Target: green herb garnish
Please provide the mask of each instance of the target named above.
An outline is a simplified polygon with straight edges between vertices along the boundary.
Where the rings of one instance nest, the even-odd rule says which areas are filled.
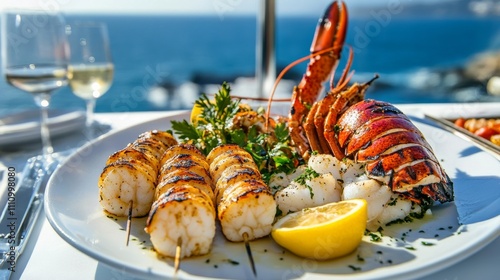
[[[239,100],[233,100],[230,96],[230,88],[227,83],[223,83],[221,88],[215,96],[215,102],[212,102],[204,93],[194,104],[202,108],[200,117],[196,125],[192,124],[185,120],[181,121],[172,121],[172,128],[177,135],[178,133],[181,142],[190,142],[206,154],[220,144],[232,143],[231,136],[234,132],[230,130],[231,123],[230,122],[239,111]]]
[[[348,267],[352,269],[354,271],[360,271],[361,269],[362,268],[358,267],[352,265],[348,265]]]
[[[366,237],[367,236],[369,236],[371,241],[374,242],[381,242],[382,240],[381,236],[378,235],[374,233],[367,230],[365,232]]]
[[[305,182],[308,181],[309,181],[320,176],[320,174],[318,173],[313,169],[309,167],[307,167],[301,175],[294,180],[296,182],[307,187],[309,189],[311,200],[314,196],[314,194],[312,188]]]
[[[181,121],[172,121],[172,129],[182,143],[189,143],[194,145],[206,155],[217,146],[224,144],[236,144],[250,153],[260,170],[265,182],[268,183],[272,174],[283,172],[288,174],[294,170],[296,166],[303,161],[290,145],[290,138],[288,128],[285,123],[278,123],[269,131],[264,131],[262,122],[248,125],[238,125],[236,119],[246,112],[256,113],[257,117],[264,118],[264,109],[254,111],[248,106],[242,105],[239,99],[233,99],[230,95],[230,87],[227,83],[223,83],[220,89],[215,95],[213,102],[204,93],[194,104],[202,109],[200,116],[195,124],[185,120]]]
[[[396,198],[391,198],[391,199],[387,204],[387,205],[392,206],[396,205],[398,197],[394,197]]]
[[[239,265],[239,262],[234,260],[228,259],[227,258],[227,262],[233,265]]]
[[[307,180],[311,180],[315,178],[319,177],[320,174],[318,173],[313,169],[309,167],[307,167],[301,175],[297,177],[294,181],[300,184],[305,185]]]

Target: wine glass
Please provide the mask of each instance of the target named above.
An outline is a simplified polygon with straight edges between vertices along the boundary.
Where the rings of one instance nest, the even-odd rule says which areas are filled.
[[[86,121],[87,129],[90,133],[93,120],[93,115],[95,108],[96,99],[100,97],[107,92],[112,83],[114,71],[114,65],[112,61],[106,24],[102,23],[90,22],[78,22],[67,26],[68,39],[70,48],[70,62],[68,69],[69,85],[74,94],[86,101],[87,117]]]
[[[59,14],[45,11],[27,10],[9,10],[4,12],[2,19],[2,68],[7,81],[12,86],[32,94],[36,103],[40,109],[41,115],[41,135],[43,147],[43,154],[45,158],[52,155],[53,151],[48,125],[48,110],[50,103],[51,93],[55,90],[67,85],[68,47],[64,18]]]

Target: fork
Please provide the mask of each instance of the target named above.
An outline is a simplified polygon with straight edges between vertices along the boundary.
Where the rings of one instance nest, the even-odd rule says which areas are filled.
[[[16,263],[19,257],[23,252],[26,244],[33,229],[42,208],[43,202],[43,196],[40,192],[41,187],[46,181],[58,164],[57,161],[48,162],[46,158],[42,156],[38,156],[29,159],[23,170],[18,184],[11,185],[7,183],[18,181],[9,179],[15,176],[10,174],[7,169],[3,171],[3,179],[9,181],[2,184],[9,186],[6,193],[7,195],[7,201],[0,217],[0,279],[9,279],[11,275],[16,269]],[[9,174],[8,179],[5,179],[5,173]]]

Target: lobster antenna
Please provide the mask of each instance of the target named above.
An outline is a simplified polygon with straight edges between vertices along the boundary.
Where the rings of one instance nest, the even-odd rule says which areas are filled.
[[[334,80],[336,69],[337,71],[338,64],[336,64],[334,69],[333,70],[331,75],[329,85],[330,83],[330,90],[334,88]]]
[[[337,88],[342,83],[343,85],[347,75],[351,67],[353,59],[353,52],[352,47],[349,47],[349,56],[347,62],[347,64],[343,71],[342,75],[337,84]],[[348,81],[350,80],[350,76],[347,80]],[[352,78],[352,75],[351,76]]]
[[[348,76],[343,82],[341,85],[337,85],[338,88],[341,89],[345,87],[349,82],[350,80],[353,76],[355,72],[356,71],[351,71]]]
[[[249,237],[247,232],[243,232],[243,237],[247,254],[250,262],[251,268],[255,277],[257,277],[257,271],[256,273],[255,263],[253,258],[252,253],[248,239]]]
[[[373,78],[366,82],[365,85],[367,86],[371,85],[374,81],[380,77],[378,74],[375,74]]]
[[[298,59],[286,66],[279,74],[272,88],[270,95],[268,99],[268,105],[266,110],[265,119],[265,130],[268,130],[270,112],[272,101],[278,85],[281,80],[286,73],[292,68],[308,59],[310,59],[315,56],[323,54],[331,51],[335,49],[335,47],[332,47],[325,49],[308,55]]]
[[[236,99],[248,100],[257,101],[268,101],[268,98],[250,97],[234,95],[231,95],[231,98]],[[274,99],[271,101],[278,102],[284,102],[292,100],[289,98],[283,98],[281,99]]]
[[[130,200],[129,205],[127,220],[126,229],[126,246],[130,245],[129,244],[130,235],[132,219],[133,205],[133,200]]]

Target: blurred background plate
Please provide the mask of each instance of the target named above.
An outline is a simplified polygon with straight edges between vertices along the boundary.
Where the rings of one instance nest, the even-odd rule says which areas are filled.
[[[40,126],[40,112],[36,110],[31,110],[0,117],[0,147],[19,145],[36,141],[40,141],[41,137]],[[84,111],[66,110],[49,110],[49,122],[48,122],[50,133],[52,138],[60,136],[84,127],[86,119]]]

